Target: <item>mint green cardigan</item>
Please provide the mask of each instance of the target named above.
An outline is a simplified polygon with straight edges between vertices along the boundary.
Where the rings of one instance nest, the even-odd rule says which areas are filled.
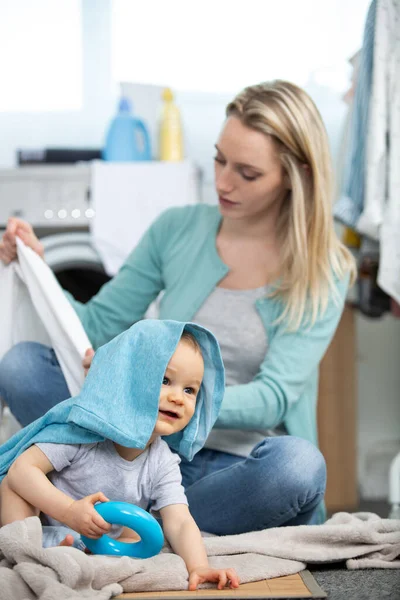
[[[98,348],[144,316],[149,305],[162,290],[159,318],[190,321],[217,284],[229,270],[219,257],[216,247],[216,236],[222,219],[217,206],[199,205],[172,208],[164,212],[147,231],[114,278],[102,287],[98,294],[86,304],[82,304],[69,297],[94,347]],[[317,445],[316,407],[318,382],[318,366],[333,336],[342,313],[348,280],[337,282],[340,300],[331,299],[324,315],[311,327],[302,327],[295,332],[288,332],[283,324],[277,325],[273,323],[283,310],[282,302],[278,299],[264,298],[257,300],[256,305],[268,336],[268,350],[258,374],[251,383],[227,387],[216,427],[234,429],[273,429],[283,422],[289,434],[304,438]]]

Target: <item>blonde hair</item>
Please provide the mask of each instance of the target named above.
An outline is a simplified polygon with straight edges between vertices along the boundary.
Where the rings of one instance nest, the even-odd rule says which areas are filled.
[[[331,292],[338,301],[335,278],[342,279],[348,272],[352,283],[356,273],[355,262],[351,254],[336,236],[332,214],[332,168],[327,134],[319,112],[314,103],[304,90],[286,81],[277,80],[245,88],[226,108],[226,115],[238,117],[242,124],[270,136],[276,148],[283,169],[290,183],[290,190],[283,203],[278,222],[278,233],[282,258],[281,275],[272,295],[284,297],[286,306],[278,321],[287,320],[288,328],[295,331],[306,318],[311,326],[326,310]]]

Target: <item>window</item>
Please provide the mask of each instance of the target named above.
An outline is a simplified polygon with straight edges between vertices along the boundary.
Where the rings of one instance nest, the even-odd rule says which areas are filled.
[[[0,111],[55,111],[78,110],[82,107],[82,39],[81,0],[0,0],[0,68],[1,78]]]
[[[112,42],[113,46],[113,76],[115,80],[165,85],[178,89],[212,92],[234,92],[246,85],[274,78],[288,79],[304,87],[311,78],[338,91],[345,89],[349,80],[348,59],[361,47],[364,24],[370,0],[323,0],[280,0],[245,0],[149,0],[134,3],[130,0],[113,0]]]

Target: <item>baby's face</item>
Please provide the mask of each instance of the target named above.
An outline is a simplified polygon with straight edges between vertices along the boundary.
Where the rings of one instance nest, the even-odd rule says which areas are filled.
[[[154,431],[155,434],[165,436],[182,430],[189,422],[195,412],[196,398],[200,388],[204,373],[204,363],[201,353],[187,340],[181,340],[167,367],[161,388],[158,417]]]

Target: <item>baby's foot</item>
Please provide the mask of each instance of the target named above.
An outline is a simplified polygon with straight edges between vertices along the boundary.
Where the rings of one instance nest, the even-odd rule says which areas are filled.
[[[71,535],[69,534],[65,536],[65,537],[59,544],[59,546],[72,546],[74,542],[74,537]]]
[[[73,546],[74,542],[75,541],[73,536],[69,534],[65,536],[65,537],[59,544],[59,546],[69,547]],[[82,548],[78,549],[83,550],[86,554],[91,554],[90,550],[88,548],[84,547],[82,542]]]

